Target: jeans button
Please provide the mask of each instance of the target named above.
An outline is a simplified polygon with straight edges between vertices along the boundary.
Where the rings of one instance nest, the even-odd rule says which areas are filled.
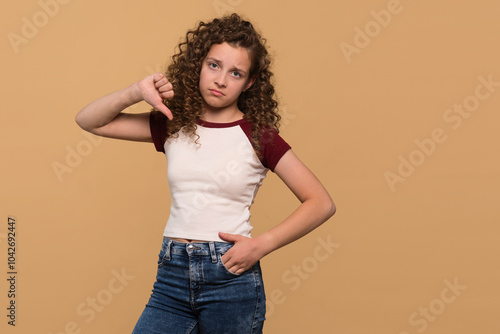
[[[191,244],[190,244],[187,246],[188,250],[191,250],[195,247]]]

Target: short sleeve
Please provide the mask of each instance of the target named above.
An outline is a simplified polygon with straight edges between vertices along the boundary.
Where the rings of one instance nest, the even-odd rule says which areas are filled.
[[[165,153],[164,145],[167,138],[167,130],[166,123],[168,119],[164,114],[158,111],[150,111],[150,129],[153,142],[155,147],[157,151]]]
[[[278,133],[274,128],[263,132],[261,139],[261,151],[262,156],[261,160],[263,165],[267,168],[274,172],[275,167],[281,158],[291,147]]]

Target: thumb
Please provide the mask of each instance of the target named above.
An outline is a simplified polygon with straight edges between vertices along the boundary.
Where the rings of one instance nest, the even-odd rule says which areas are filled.
[[[161,102],[154,106],[154,108],[155,108],[159,111],[166,115],[169,120],[172,120],[173,118],[172,112],[171,112],[169,108],[165,106],[166,105]]]
[[[240,240],[241,238],[241,236],[240,235],[227,233],[219,232],[219,237],[224,240],[227,241],[232,242],[236,242]]]

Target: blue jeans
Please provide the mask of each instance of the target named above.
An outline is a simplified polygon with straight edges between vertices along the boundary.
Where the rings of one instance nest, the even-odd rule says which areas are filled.
[[[251,268],[240,274],[234,274],[225,267],[221,259],[222,255],[232,247],[232,243],[219,242],[187,243],[180,242],[164,237],[161,250],[159,254],[157,275],[150,298],[134,329],[133,334],[153,333],[164,334],[236,334],[240,333],[253,334],[262,333],[263,324],[265,319],[265,295],[260,265],[259,261]]]

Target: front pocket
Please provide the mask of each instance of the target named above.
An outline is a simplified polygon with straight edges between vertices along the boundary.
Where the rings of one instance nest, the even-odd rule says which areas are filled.
[[[157,264],[158,268],[161,268],[164,264],[166,260],[166,248],[164,247],[163,246],[158,256],[158,260]]]
[[[235,276],[240,276],[241,274],[234,273],[229,270],[224,264],[222,260],[222,255],[224,254],[218,254],[217,256],[219,265],[224,269],[224,271],[230,275]]]

